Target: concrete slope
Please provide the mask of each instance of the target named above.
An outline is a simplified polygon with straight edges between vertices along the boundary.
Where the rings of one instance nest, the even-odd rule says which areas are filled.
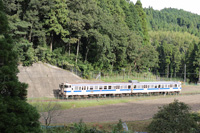
[[[82,79],[76,75],[66,70],[44,63],[38,62],[40,63],[36,63],[31,66],[27,67],[23,67],[22,65],[18,66],[19,71],[18,76],[20,82],[23,82],[28,84],[29,85],[28,90],[28,98],[41,97],[53,97],[55,96],[54,92],[59,88],[59,84],[63,82],[84,82],[86,81]]]

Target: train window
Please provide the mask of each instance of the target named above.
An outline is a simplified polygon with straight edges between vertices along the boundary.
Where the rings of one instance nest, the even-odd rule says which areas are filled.
[[[64,85],[65,88],[68,88],[68,85]]]
[[[142,85],[142,88],[144,88],[144,85]]]
[[[154,88],[154,85],[151,85],[151,88]]]
[[[177,84],[175,84],[175,87],[177,87]]]
[[[164,85],[162,85],[162,88],[164,88]]]
[[[128,85],[128,89],[131,89],[131,87],[132,86]]]
[[[90,90],[93,90],[93,86],[90,86]]]
[[[124,89],[127,89],[127,85],[126,86],[125,84]]]
[[[104,86],[104,89],[107,89],[107,86]]]
[[[82,87],[79,87],[79,90],[82,90]]]
[[[134,85],[134,88],[136,88],[136,85]]]
[[[71,88],[71,85],[69,85],[69,88]]]
[[[75,86],[75,90],[78,90],[78,86]]]
[[[155,88],[157,88],[157,85],[155,85]]]
[[[99,86],[99,90],[102,90],[103,87],[101,86]]]
[[[149,88],[151,86],[149,85],[146,87]]]
[[[86,86],[83,86],[83,90],[86,90]]]
[[[158,85],[158,88],[161,88],[161,85]]]
[[[112,86],[108,86],[108,89],[111,89]]]
[[[116,86],[115,85],[116,89],[120,89],[120,86]]]
[[[95,90],[98,90],[98,86],[95,86]]]
[[[72,91],[74,89],[72,86]]]
[[[123,89],[123,86],[120,86],[120,89]]]

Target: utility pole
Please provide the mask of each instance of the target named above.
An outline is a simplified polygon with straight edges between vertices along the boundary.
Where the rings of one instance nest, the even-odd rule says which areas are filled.
[[[186,85],[186,63],[184,66],[184,82]]]

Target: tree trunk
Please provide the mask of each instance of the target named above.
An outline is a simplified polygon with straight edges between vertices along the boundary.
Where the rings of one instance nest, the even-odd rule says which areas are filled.
[[[68,52],[70,57],[70,42],[69,44],[69,51]]]
[[[86,48],[86,52],[85,59],[85,63],[87,61],[87,57],[89,52],[89,49],[87,45]]]
[[[31,42],[32,34],[32,29],[33,25],[32,23],[29,35],[29,42]]]
[[[50,48],[50,52],[52,52],[53,44],[53,33],[51,33],[51,37]]]
[[[200,65],[199,68],[199,74],[198,83],[200,83]]]
[[[76,59],[75,63],[76,62],[77,65],[77,61],[79,52],[79,47],[80,39],[78,39],[77,50]]]
[[[70,43],[71,37],[70,37],[68,47],[69,45],[68,53],[70,57],[71,48],[71,44]],[[67,49],[66,47],[66,51],[67,53]]]
[[[169,76],[169,63],[167,66],[167,79]]]
[[[174,78],[176,78],[176,68],[175,66],[174,74]]]

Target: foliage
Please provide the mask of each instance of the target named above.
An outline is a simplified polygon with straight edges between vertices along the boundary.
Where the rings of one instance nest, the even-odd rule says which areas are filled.
[[[137,67],[138,71],[145,71],[149,67],[153,67],[158,63],[154,60],[146,59],[143,61],[146,56],[142,57],[136,55],[144,52],[139,50],[132,55],[130,50],[128,56],[127,53],[128,47],[134,43],[135,46],[142,47],[143,51],[149,49],[141,45],[144,43],[148,43],[147,36],[148,36],[146,24],[145,12],[143,11],[142,4],[138,2],[136,7],[132,2],[117,0],[103,0],[99,1],[93,0],[85,1],[73,0],[75,1],[65,0],[49,0],[51,1],[44,0],[40,1],[36,0],[24,1],[9,1],[4,1],[6,8],[6,12],[9,19],[9,24],[11,28],[11,33],[15,42],[16,50],[20,56],[20,60],[25,66],[30,65],[36,61],[44,61],[56,65],[63,60],[66,62],[66,66],[75,65],[81,69],[84,73],[85,77],[88,77],[88,73],[93,69],[100,70],[105,70],[119,69],[126,67],[136,59],[132,56],[137,56],[137,58],[141,63],[137,63]],[[153,63],[149,66],[142,63],[147,61]],[[137,70],[134,68],[130,67],[131,70]],[[129,58],[129,62],[127,62],[127,58]],[[55,50],[57,55],[54,54]],[[152,46],[153,50],[155,50]]]
[[[153,120],[152,121],[148,127],[149,132],[156,133],[161,133],[170,132],[174,133],[178,132],[182,132],[187,133],[196,131],[197,125],[195,121],[191,116],[189,111],[190,109],[187,104],[186,104],[182,102],[178,102],[178,100],[174,100],[174,102],[159,108],[159,111],[153,116]]]
[[[183,77],[184,69],[184,64],[187,64],[188,71],[194,75],[188,75],[190,82],[197,82],[199,73],[197,66],[193,67],[192,65],[197,64],[197,59],[189,63],[185,56],[189,47],[195,43],[199,43],[200,32],[199,15],[194,14],[181,10],[171,9],[164,9],[160,11],[153,10],[152,8],[143,9],[141,1],[138,0],[135,4],[128,0],[55,0],[4,0],[6,14],[8,18],[8,24],[10,27],[10,34],[14,40],[13,42],[21,63],[25,66],[28,66],[35,62],[40,61],[46,62],[67,69],[74,67],[82,71],[85,78],[90,78],[89,73],[94,70],[101,71],[109,71],[125,69],[134,72],[146,72],[148,71],[168,77]],[[1,18],[0,28],[4,31],[6,27],[2,27],[5,18]],[[199,54],[195,54],[194,58]]]
[[[199,30],[199,23],[200,19],[199,15],[188,12],[181,9],[180,10],[171,8],[166,8],[160,11],[154,10],[152,7],[145,9],[145,11],[147,15],[147,19],[149,27],[151,30],[156,31],[162,30],[163,31],[188,32],[196,36],[200,37]]]
[[[38,120],[39,119],[39,115],[34,107],[33,107],[27,103],[26,102],[27,89],[27,84],[21,83],[18,81],[17,74],[18,71],[17,66],[18,58],[16,51],[14,51],[14,47],[12,39],[9,35],[7,21],[5,14],[3,9],[2,0],[0,0],[0,18],[3,18],[3,21],[1,21],[1,27],[5,27],[1,30],[0,35],[0,85],[0,132],[40,132],[40,124]]]
[[[123,132],[123,128],[121,118],[118,123],[113,127],[112,133],[119,133]]]

